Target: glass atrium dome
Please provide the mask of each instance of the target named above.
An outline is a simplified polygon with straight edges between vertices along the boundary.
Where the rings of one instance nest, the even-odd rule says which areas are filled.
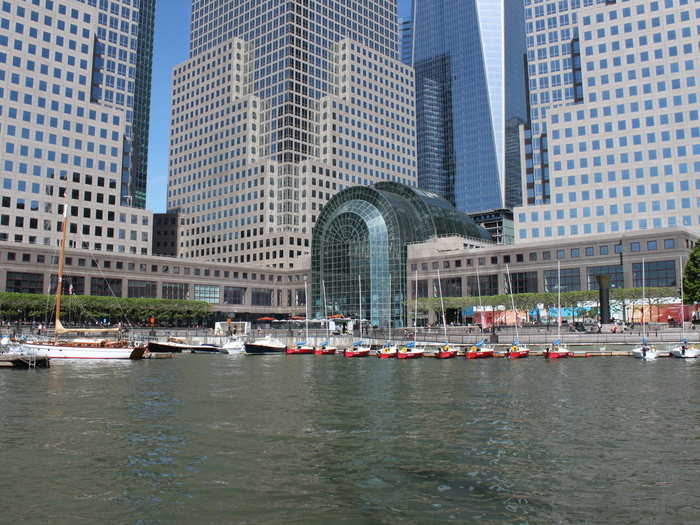
[[[490,235],[467,215],[458,211],[448,202],[434,194],[392,182],[383,182],[370,186],[355,186],[338,193],[324,206],[313,230],[312,251],[312,283],[311,308],[315,318],[338,316],[356,319],[362,318],[373,327],[403,326],[405,321],[406,287],[406,257],[408,244],[425,241],[436,236],[458,235],[491,241]]]

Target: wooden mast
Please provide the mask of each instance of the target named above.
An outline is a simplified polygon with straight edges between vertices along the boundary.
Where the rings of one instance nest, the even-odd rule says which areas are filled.
[[[63,329],[60,319],[64,267],[64,259],[65,245],[68,226],[68,207],[66,202],[64,205],[61,238],[59,260],[59,265],[57,279],[57,283],[55,295],[55,325],[54,336],[56,337],[61,329]]]

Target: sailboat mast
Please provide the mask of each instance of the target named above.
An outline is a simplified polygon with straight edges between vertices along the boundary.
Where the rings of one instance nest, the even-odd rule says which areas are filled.
[[[517,312],[515,308],[513,293],[512,286],[511,278],[509,270],[509,266],[510,265],[506,264],[506,269],[508,282],[508,286],[510,294],[512,309],[514,313],[515,319],[515,324],[516,340],[519,340],[518,325]]]
[[[478,260],[477,259],[476,272],[476,276],[478,296],[479,303],[480,317],[482,332],[483,330],[484,322],[483,315],[484,315],[482,302],[481,297],[480,284],[480,280],[478,264]],[[495,316],[493,316],[492,323],[495,323]]]
[[[359,293],[358,297],[359,309],[359,332],[360,340],[362,337],[362,293],[361,280],[361,276],[362,275],[358,274],[358,285]]]
[[[324,311],[324,317],[326,322],[327,330],[327,338],[329,341],[329,345],[330,343],[330,329],[329,322],[327,314],[327,304],[326,295],[325,282],[322,278],[321,282],[322,286],[323,297]]]
[[[643,338],[646,338],[646,326],[645,319],[644,304],[646,303],[645,286],[645,259],[642,259],[642,289],[643,299],[642,316],[641,323],[642,321],[642,326]]]
[[[66,202],[64,204],[61,239],[57,280],[55,296],[55,328],[54,332],[56,333],[61,324],[60,320],[60,316],[63,282],[65,245],[68,226],[68,207]]]
[[[418,342],[417,341],[417,311],[418,289],[418,272],[416,268],[415,275],[415,283],[414,306],[414,343]]]
[[[388,279],[389,285],[389,339],[391,342],[392,336],[392,302],[392,295],[391,284],[392,286],[391,279],[391,275],[389,272],[389,281]]]
[[[683,257],[681,256],[679,257],[680,271],[680,278],[681,312],[681,339],[683,340],[685,339],[684,334],[684,324],[685,320],[684,307],[684,300],[683,277]]]
[[[562,319],[561,314],[561,287],[560,266],[560,262],[558,259],[557,264],[557,272],[558,277],[557,292],[557,338],[560,339],[561,319]]]
[[[308,286],[307,279],[305,276],[304,280],[305,300],[305,336],[308,345],[309,335],[309,329],[308,320],[309,316],[308,303]]]
[[[448,342],[447,335],[447,331],[445,313],[444,304],[441,286],[441,282],[439,268],[438,269],[437,273],[438,279],[438,284],[440,296],[442,315],[442,321],[444,329],[445,344],[446,343]]]

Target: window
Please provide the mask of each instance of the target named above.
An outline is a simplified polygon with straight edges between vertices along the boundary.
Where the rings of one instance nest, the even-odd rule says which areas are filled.
[[[6,292],[40,294],[44,293],[43,288],[43,275],[41,274],[18,272],[12,272],[8,271],[6,275]]]
[[[480,275],[478,283],[476,276],[468,276],[467,281],[468,295],[473,296],[478,296],[480,291],[481,296],[489,296],[498,294],[498,275]]]
[[[639,252],[641,249],[641,243],[639,242],[632,242],[630,245],[630,250],[633,252]]]
[[[518,273],[512,273],[510,277],[510,281],[512,285],[512,293],[516,294],[525,293],[535,293],[538,291],[537,272],[520,272]],[[506,292],[509,293],[508,286],[508,279],[506,274],[504,280],[506,287]]]
[[[189,285],[186,283],[168,283],[166,282],[162,284],[162,299],[172,299],[183,300],[188,299],[188,291]]]
[[[150,281],[130,280],[128,282],[128,297],[133,298],[155,298],[157,286],[155,282]]]
[[[560,284],[562,292],[577,291],[581,289],[580,276],[580,268],[561,268],[561,280]],[[557,269],[544,270],[544,278],[545,292],[557,292],[558,280],[558,273]]]
[[[597,278],[600,275],[607,275],[609,278],[609,286],[612,288],[624,288],[624,282],[623,267],[620,265],[610,265],[608,266],[589,267],[587,270],[588,276],[588,290],[598,290],[599,288]]]
[[[213,285],[205,285],[195,284],[193,287],[193,300],[206,302],[212,304],[219,304],[219,286]]]
[[[675,240],[673,239],[665,239],[663,243],[664,249],[674,249],[675,247]]]
[[[272,290],[268,289],[251,289],[251,304],[254,306],[272,306]]]
[[[244,304],[246,288],[242,287],[224,286],[224,304],[240,305]]]
[[[676,274],[676,262],[672,261],[653,261],[644,263],[644,276],[645,286],[650,287],[674,287],[677,285]],[[633,282],[633,287],[638,288],[642,286],[642,262],[632,264]]]
[[[91,281],[90,295],[101,296],[109,296],[122,297],[122,279],[114,279],[93,277],[89,280]],[[79,259],[78,264],[80,266],[85,266],[85,259]]]

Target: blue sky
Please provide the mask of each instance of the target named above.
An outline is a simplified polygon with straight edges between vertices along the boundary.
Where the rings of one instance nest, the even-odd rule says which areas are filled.
[[[147,208],[157,212],[165,211],[166,206],[170,104],[171,74],[173,67],[187,59],[189,40],[189,26],[191,7],[191,0],[157,0],[156,21],[151,102],[147,198]],[[399,14],[404,17],[409,15],[411,0],[399,0]]]

